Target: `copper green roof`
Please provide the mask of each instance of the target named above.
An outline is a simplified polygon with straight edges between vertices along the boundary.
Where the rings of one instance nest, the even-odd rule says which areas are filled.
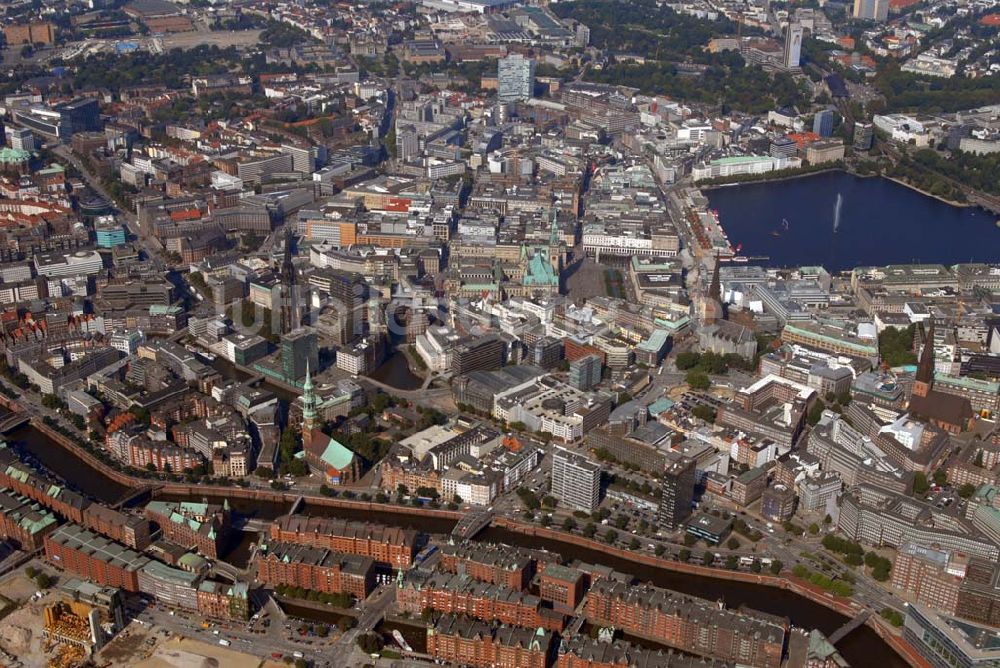
[[[670,409],[674,406],[674,402],[668,398],[663,397],[655,401],[647,407],[651,415],[655,417],[661,413]]]
[[[0,163],[4,163],[6,164],[27,162],[31,157],[31,153],[20,149],[5,147],[0,150]]]
[[[153,578],[164,582],[190,588],[194,588],[196,583],[201,576],[196,573],[190,573],[186,571],[169,566],[160,562],[150,560],[140,569]]]
[[[659,329],[655,329],[651,335],[637,346],[637,349],[649,352],[659,352],[666,345],[669,335],[665,330]]]
[[[354,453],[349,449],[331,437],[327,446],[321,455],[320,458],[324,463],[338,470],[344,470],[350,466],[354,457]]]
[[[660,318],[654,318],[654,322],[657,326],[666,328],[670,330],[675,331],[686,325],[690,322],[690,318],[687,316],[683,316],[675,320],[667,320]]]
[[[536,251],[528,264],[528,270],[526,275],[523,280],[523,284],[527,286],[558,286],[559,282],[559,278],[551,264],[545,256],[536,249]]]
[[[205,566],[207,562],[204,558],[192,552],[183,554],[179,559],[177,563],[184,568],[193,572],[200,572]]]
[[[861,343],[843,338],[834,337],[805,327],[800,327],[790,324],[786,324],[784,330],[790,332],[806,337],[817,339],[826,343],[841,346],[857,353],[862,356],[874,356],[878,354],[878,348],[875,346]]]

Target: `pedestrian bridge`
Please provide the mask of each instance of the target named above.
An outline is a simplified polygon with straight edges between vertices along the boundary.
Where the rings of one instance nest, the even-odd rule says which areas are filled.
[[[0,420],[0,433],[6,434],[19,428],[30,422],[31,416],[25,413],[11,413]]]
[[[832,634],[828,639],[831,644],[835,645],[866,622],[872,614],[870,610],[865,609],[849,620]]]
[[[237,517],[233,523],[233,528],[240,531],[253,532],[263,532],[268,530],[271,524],[271,522],[262,519],[245,517]]]

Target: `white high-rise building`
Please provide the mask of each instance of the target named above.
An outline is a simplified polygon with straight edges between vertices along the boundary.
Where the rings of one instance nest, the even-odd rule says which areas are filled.
[[[419,136],[417,130],[412,124],[397,125],[396,140],[397,158],[404,163],[420,157]]]
[[[553,455],[551,479],[551,493],[563,504],[571,508],[591,512],[598,506],[600,499],[601,468],[595,463],[580,455],[561,448],[556,448]]]
[[[11,148],[32,152],[38,148],[38,143],[30,130],[26,128],[17,128],[8,126],[4,128],[6,139]]]
[[[526,100],[533,97],[535,77],[535,61],[518,54],[513,54],[498,60],[498,96],[501,101],[509,101]]]
[[[783,63],[786,69],[793,69],[799,67],[800,63],[803,34],[803,25],[796,23],[790,23],[786,29]]]

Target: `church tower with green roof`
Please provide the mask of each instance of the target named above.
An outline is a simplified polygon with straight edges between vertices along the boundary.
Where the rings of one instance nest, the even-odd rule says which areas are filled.
[[[307,365],[302,397],[303,409],[303,415],[302,432],[303,440],[316,428],[317,418],[317,403],[315,395],[313,391],[314,387],[311,376],[311,370],[307,361]]]

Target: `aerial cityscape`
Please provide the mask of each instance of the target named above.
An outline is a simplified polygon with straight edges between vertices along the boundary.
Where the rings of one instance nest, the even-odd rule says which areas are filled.
[[[468,667],[479,668],[998,668],[1000,659],[1000,0],[4,0],[0,9],[0,663],[8,668]]]

